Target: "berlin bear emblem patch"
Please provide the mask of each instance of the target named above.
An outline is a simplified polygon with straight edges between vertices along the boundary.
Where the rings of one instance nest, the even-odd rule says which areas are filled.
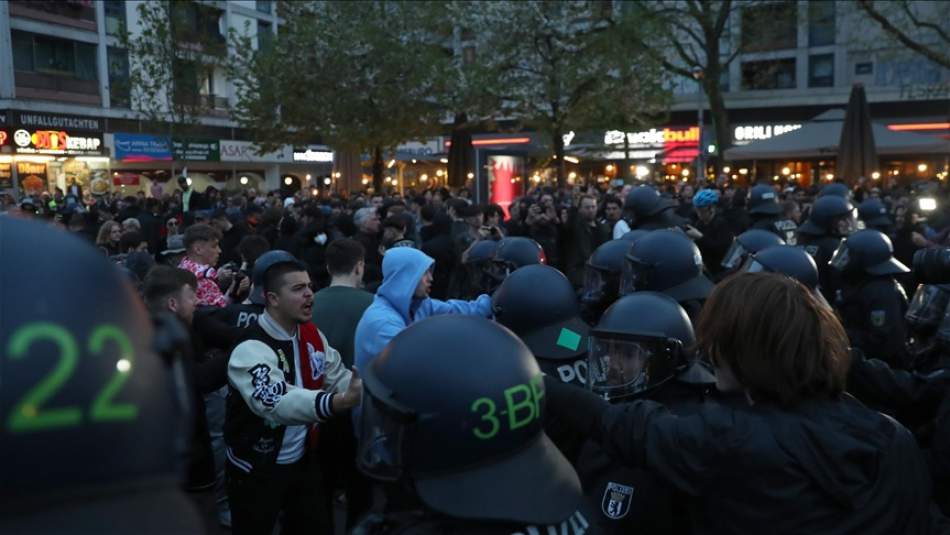
[[[622,518],[629,512],[634,491],[633,487],[622,485],[608,481],[602,502],[602,511],[609,519],[618,520]]]

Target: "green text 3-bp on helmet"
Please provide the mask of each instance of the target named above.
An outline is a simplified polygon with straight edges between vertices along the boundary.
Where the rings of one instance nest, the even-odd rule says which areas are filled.
[[[874,276],[895,275],[911,271],[902,263],[893,257],[893,247],[889,238],[878,230],[866,229],[853,234],[841,243],[831,259],[830,264],[833,268],[846,275],[853,275],[862,273]]]
[[[0,307],[0,349],[0,456],[5,460],[0,476],[0,531],[7,533],[78,532],[194,533],[194,514],[186,498],[178,494],[179,469],[188,430],[185,397],[180,366],[172,366],[153,349],[153,327],[144,306],[115,266],[88,244],[69,234],[34,223],[0,217]]]
[[[529,349],[511,331],[487,319],[467,316],[445,315],[425,319],[400,332],[365,370],[358,461],[361,471],[376,479],[406,483],[428,509],[458,519],[539,524],[558,523],[571,515],[581,502],[581,487],[576,472],[541,429],[545,403],[543,376]]]
[[[668,295],[652,292],[637,292],[621,298],[607,309],[596,326],[591,330],[588,357],[589,383],[592,391],[608,400],[618,399],[646,392],[666,382],[688,363],[686,351],[694,345],[695,339],[692,325],[684,309]]]
[[[656,230],[636,241],[626,255],[621,283],[620,294],[624,295],[638,291],[653,291],[663,293],[682,303],[688,301],[701,301],[707,298],[713,286],[712,282],[703,274],[703,263],[701,254],[697,246],[682,232],[675,230]]]
[[[749,256],[759,251],[772,246],[785,244],[785,241],[780,237],[772,232],[760,229],[751,229],[742,233],[735,237],[730,248],[724,256],[720,266],[729,271],[739,269]]]
[[[586,378],[586,354],[589,327],[580,317],[578,300],[571,284],[564,274],[555,268],[545,265],[531,265],[518,269],[507,278],[492,295],[492,307],[495,320],[516,334],[538,359],[543,371],[550,375],[556,374],[562,381],[583,385]],[[580,369],[570,361],[580,361]],[[571,369],[564,369],[563,365],[571,365]]]

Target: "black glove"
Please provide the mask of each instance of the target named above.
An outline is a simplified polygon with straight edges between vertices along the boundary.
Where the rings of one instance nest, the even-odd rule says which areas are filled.
[[[585,436],[591,436],[599,429],[602,415],[610,406],[607,402],[587,390],[560,381],[552,376],[546,375],[545,379],[546,411],[573,430]]]

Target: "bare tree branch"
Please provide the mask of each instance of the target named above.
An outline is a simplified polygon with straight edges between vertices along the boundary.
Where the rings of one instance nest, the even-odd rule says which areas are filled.
[[[911,8],[909,2],[901,2],[901,6],[911,21],[916,27],[929,29],[935,32],[945,41],[950,42],[950,36],[939,26],[933,23],[919,20],[918,18]]]
[[[858,5],[864,10],[866,14],[879,24],[885,31],[911,50],[920,54],[934,62],[946,68],[950,68],[950,56],[943,55],[931,49],[907,35],[904,31],[898,28],[885,16],[874,8],[871,0],[857,0]]]

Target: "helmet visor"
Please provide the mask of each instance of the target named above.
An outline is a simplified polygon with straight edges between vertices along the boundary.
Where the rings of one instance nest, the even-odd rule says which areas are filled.
[[[363,402],[361,408],[359,445],[357,455],[357,463],[361,471],[371,478],[386,481],[394,481],[400,478],[404,470],[403,447],[406,430],[406,422],[411,419],[406,415],[402,415],[379,399],[373,396],[364,382]]]
[[[663,342],[656,339],[633,339],[612,337],[603,335],[591,335],[590,340],[590,349],[588,354],[589,384],[592,391],[607,400],[618,399],[642,392],[658,381],[670,376],[671,365],[670,352],[665,350]]]
[[[619,291],[620,295],[626,295],[638,291],[648,290],[650,266],[643,264],[628,256],[627,256],[624,261]]]
[[[595,303],[603,300],[607,291],[607,281],[604,273],[600,270],[589,264],[585,266],[584,279],[584,284],[581,296],[581,301],[585,303]]]
[[[842,241],[837,248],[830,261],[830,265],[837,270],[843,272],[848,270],[852,262],[851,256],[846,241]]]
[[[855,208],[852,212],[846,215],[836,218],[832,224],[831,230],[832,234],[841,237],[845,237],[850,235],[856,231],[858,227],[857,223],[858,221],[856,214],[857,210]]]
[[[493,280],[496,287],[507,278],[514,269],[514,267],[511,263],[501,260],[493,260],[488,267],[488,276]]]
[[[916,327],[934,327],[941,323],[950,298],[950,293],[935,285],[920,285],[915,292],[905,316],[908,323]]]
[[[734,239],[730,248],[724,256],[721,265],[726,271],[733,271],[740,267],[750,253],[748,249],[747,250],[738,239]]]

